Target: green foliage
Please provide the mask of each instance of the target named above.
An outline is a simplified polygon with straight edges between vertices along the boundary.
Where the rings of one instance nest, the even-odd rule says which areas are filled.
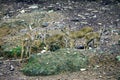
[[[54,43],[50,45],[50,51],[55,51],[59,49],[60,49],[60,45],[56,43]]]
[[[43,50],[45,46],[46,46],[44,42],[40,42],[42,43],[32,46],[32,52],[37,52]],[[38,46],[37,47],[37,45],[38,45]]]
[[[120,40],[118,40],[118,44],[120,45]]]
[[[22,68],[22,72],[26,75],[31,76],[46,75],[50,75],[62,73],[69,71],[71,72],[75,71],[79,71],[81,69],[79,68],[84,68],[86,67],[88,62],[87,58],[88,57],[84,55],[78,51],[74,49],[62,49],[58,50],[54,52],[50,52],[39,55],[40,56],[35,55],[31,56],[31,57],[28,62],[28,64],[24,65],[23,70]]]
[[[120,29],[118,32],[118,35],[120,35]]]
[[[115,57],[117,58],[116,59],[119,61],[120,61],[120,55]]]
[[[5,57],[9,57],[10,58],[15,57],[19,57],[21,53],[21,47],[19,46],[17,47],[16,47],[10,50],[6,50],[4,51],[5,53]]]

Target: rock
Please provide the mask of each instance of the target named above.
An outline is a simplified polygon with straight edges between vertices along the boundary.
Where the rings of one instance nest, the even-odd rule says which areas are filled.
[[[82,24],[88,24],[88,22],[79,22]]]
[[[72,79],[75,80],[81,80],[79,79]]]
[[[46,51],[47,50],[42,50],[41,53],[45,53]]]
[[[85,16],[89,16],[91,14],[89,13],[84,13]]]
[[[94,13],[100,12],[96,10],[92,11]]]
[[[100,78],[104,77],[100,75],[99,78]]]
[[[21,14],[24,14],[25,12],[24,8],[23,10],[20,11]]]
[[[57,7],[53,10],[56,11],[58,11],[63,10],[61,8]]]
[[[0,76],[3,76],[3,73],[0,73]]]
[[[83,45],[79,45],[79,46],[74,47],[77,49],[84,49],[84,46]]]
[[[3,64],[3,61],[0,61],[0,64]]]
[[[86,17],[82,15],[79,14],[77,15],[83,19],[86,19]]]
[[[40,80],[38,78],[35,80]]]
[[[94,15],[93,18],[96,18],[98,16]]]
[[[80,71],[85,71],[86,69],[85,68],[81,68]]]
[[[53,10],[49,10],[48,13],[50,13],[55,12]]]
[[[89,47],[90,51],[92,48],[93,47]]]
[[[72,22],[79,22],[80,21],[79,18],[74,18],[76,19],[71,19]]]
[[[92,11],[94,10],[90,8],[88,9],[86,10],[88,11]]]
[[[37,9],[39,7],[37,5],[33,5],[28,8],[30,9]]]
[[[28,80],[24,77],[19,77],[19,79],[17,80]]]
[[[1,60],[5,57],[0,57],[0,61]]]
[[[102,23],[98,23],[98,25],[102,25]]]
[[[46,27],[50,24],[47,22],[43,22],[42,25],[42,27]]]
[[[12,65],[10,65],[10,71],[14,71],[14,66]]]

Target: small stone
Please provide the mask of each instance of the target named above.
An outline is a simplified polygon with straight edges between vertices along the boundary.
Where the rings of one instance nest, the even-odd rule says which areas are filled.
[[[0,64],[3,64],[3,61],[0,61]]]
[[[35,80],[40,80],[38,78]]]
[[[102,25],[102,23],[98,23],[98,25]]]
[[[96,64],[96,68],[99,68],[101,66],[97,65]]]
[[[48,52],[46,50],[42,50],[41,53],[43,53]]]
[[[88,22],[79,22],[82,24],[88,24]]]
[[[3,76],[3,73],[0,73],[0,76]]]
[[[83,19],[86,19],[86,17],[82,15],[79,14],[77,15]]]
[[[27,80],[25,77],[21,77],[17,80]]]
[[[85,71],[87,69],[83,68],[81,69],[79,70],[81,71]]]
[[[4,57],[0,57],[0,60],[4,59],[2,58]]]
[[[96,10],[92,11],[94,13],[100,12]]]
[[[102,78],[101,74],[99,77],[100,78]]]
[[[89,16],[90,14],[91,13],[86,13],[83,15]]]
[[[42,25],[42,27],[46,27],[50,24],[47,22],[43,22]]]
[[[91,8],[87,9],[87,11],[92,11],[94,9],[89,9]]]
[[[84,49],[84,46],[83,45],[79,45],[79,46],[74,47],[77,49]]]
[[[79,79],[72,79],[75,80],[81,80]]]
[[[30,9],[37,9],[39,7],[37,5],[33,5],[28,8]]]
[[[75,22],[79,22],[80,21],[79,18],[74,18],[76,19],[71,19],[71,21]]]
[[[49,10],[48,13],[50,13],[55,12],[53,10]]]
[[[14,71],[14,66],[12,65],[10,65],[10,71]]]
[[[96,18],[98,16],[94,15],[93,18]]]
[[[92,48],[93,47],[89,47],[90,51]]]
[[[21,10],[20,13],[23,14],[25,13],[25,10]]]

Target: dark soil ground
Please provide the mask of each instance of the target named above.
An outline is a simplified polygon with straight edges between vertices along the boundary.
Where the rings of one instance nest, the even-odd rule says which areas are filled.
[[[68,72],[57,75],[43,76],[36,76],[34,77],[22,75],[24,74],[21,72],[20,71],[24,63],[19,63],[19,61],[15,59],[16,60],[12,60],[1,58],[0,61],[0,80],[120,80],[120,63],[116,58],[116,56],[120,55],[120,45],[118,45],[118,40],[120,39],[120,35],[119,35],[116,33],[120,31],[120,3],[114,4],[111,3],[107,5],[103,4],[99,2],[76,2],[72,1],[64,2],[60,1],[58,2],[50,3],[46,2],[39,6],[39,8],[49,11],[49,10],[53,10],[56,12],[61,13],[65,16],[63,20],[59,21],[58,20],[59,24],[57,24],[57,26],[66,25],[73,30],[76,30],[81,28],[85,26],[89,26],[93,27],[97,32],[101,27],[103,27],[107,30],[105,30],[103,35],[101,38],[101,42],[100,51],[104,51],[100,53],[102,54],[94,54],[87,52],[89,53],[84,53],[89,56],[89,64],[88,68],[84,71],[73,72],[73,73]],[[23,3],[25,4],[19,3],[8,3],[7,5],[5,4],[1,4],[0,6],[4,7],[1,9],[0,16],[2,15],[1,20],[2,22],[3,18],[8,14],[11,17],[13,17],[19,14],[17,11],[18,7],[20,9],[24,9],[33,4],[29,4]],[[6,35],[0,35],[0,38],[8,35],[7,33],[3,31],[5,34]],[[4,44],[2,39],[0,39],[0,45],[3,44]],[[8,11],[13,11],[13,13],[12,14]],[[53,26],[54,26],[54,24],[50,25]],[[4,10],[4,14],[1,13],[3,13]]]

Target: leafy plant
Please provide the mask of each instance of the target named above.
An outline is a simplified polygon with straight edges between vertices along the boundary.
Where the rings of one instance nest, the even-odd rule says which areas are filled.
[[[74,49],[61,49],[53,52],[49,52],[42,54],[38,56],[39,55],[35,55],[31,56],[31,57],[28,62],[28,64],[24,65],[23,70],[22,68],[22,72],[26,75],[31,76],[46,75],[50,75],[62,73],[69,71],[71,72],[75,71],[79,71],[81,69],[79,68],[84,68],[86,67],[88,62],[87,58],[88,57],[84,55],[78,51]]]
[[[56,43],[52,44],[50,46],[50,51],[55,51],[59,49],[60,49],[60,45]]]
[[[119,38],[118,43],[120,46],[120,40]]]
[[[117,58],[116,59],[119,61],[120,61],[120,55],[115,57]]]
[[[10,50],[6,50],[4,51],[5,53],[5,57],[9,57],[10,58],[15,57],[19,57],[21,53],[21,47],[19,46],[17,47],[16,47]]]
[[[120,35],[120,31],[118,31],[118,35]]]

